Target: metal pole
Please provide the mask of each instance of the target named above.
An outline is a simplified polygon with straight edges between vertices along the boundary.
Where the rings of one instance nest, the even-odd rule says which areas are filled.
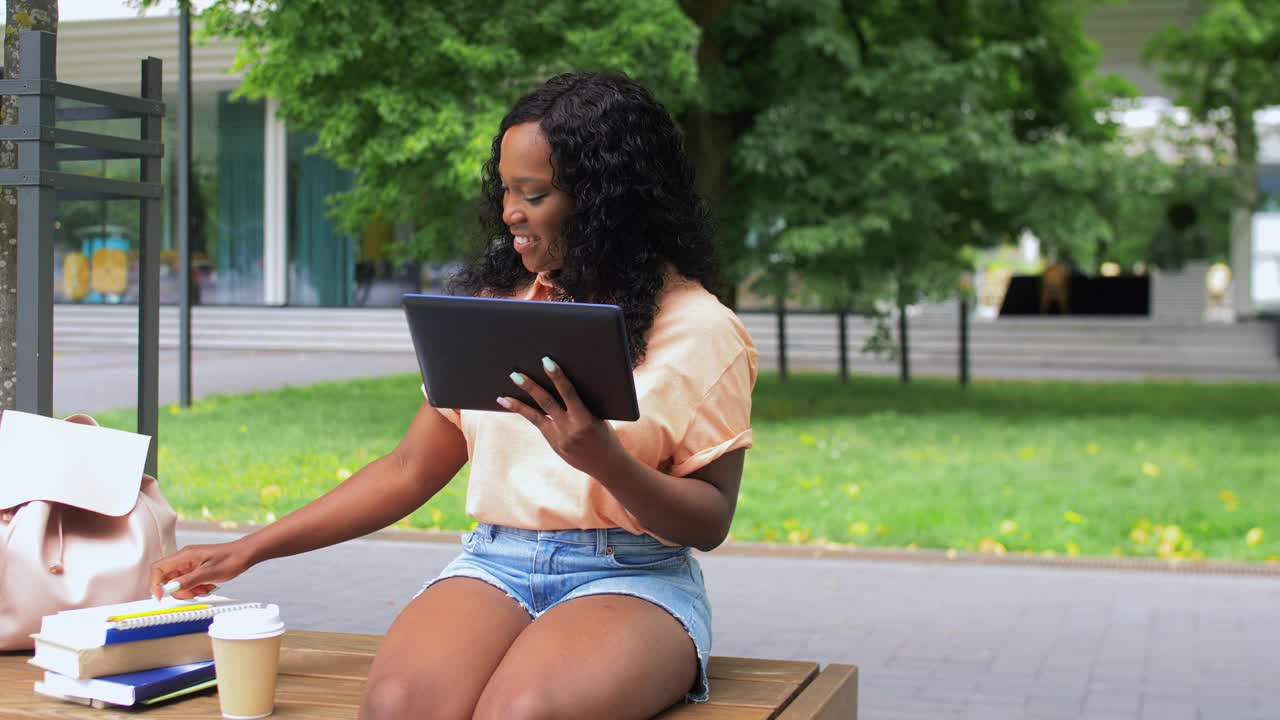
[[[53,234],[57,198],[52,187],[36,184],[20,186],[18,191],[17,349],[16,368],[17,373],[16,410],[52,416],[53,302]],[[36,81],[56,79],[56,35],[41,31],[26,31],[19,37],[20,79]],[[36,134],[32,140],[17,141],[19,170],[32,176],[57,169],[53,143],[43,140]],[[55,125],[55,101],[52,94],[22,95],[18,99],[19,122],[26,125],[47,127]]]
[[[191,360],[191,285],[190,236],[191,127],[190,36],[190,2],[182,0],[179,28],[179,92],[177,112],[178,146],[177,167],[177,241],[179,256],[179,277],[180,287],[178,315],[179,345],[178,369],[179,373],[179,400],[181,408],[189,408],[192,401]]]
[[[900,378],[901,383],[909,383],[911,378],[909,352],[908,329],[907,306],[902,303],[899,307]]]
[[[962,295],[959,301],[959,381],[962,386],[968,386],[970,379],[969,346],[969,307],[967,297]]]
[[[838,312],[839,363],[840,365],[840,374],[841,382],[846,383],[849,381],[849,367],[847,331],[847,321],[848,313],[843,309]]]
[[[159,323],[159,260],[162,238],[162,217],[159,199],[143,199],[140,203],[138,318],[139,318],[137,432],[152,437],[145,471],[155,477],[157,468],[158,430]],[[141,62],[141,96],[148,99],[160,100],[162,96],[162,64],[160,58],[148,57]],[[141,140],[153,142],[161,142],[162,118],[156,115],[144,115],[141,121]],[[144,156],[141,161],[140,181],[156,183],[161,181],[161,158]]]
[[[780,381],[785,382],[788,376],[787,344],[786,333],[786,314],[784,300],[785,291],[778,296],[776,312],[777,320],[778,348],[778,369]]]

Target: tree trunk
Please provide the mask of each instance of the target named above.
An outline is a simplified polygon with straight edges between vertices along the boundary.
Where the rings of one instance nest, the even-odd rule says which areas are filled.
[[[915,295],[913,290],[906,285],[908,281],[904,279],[905,273],[900,271],[897,274],[895,303],[898,311],[898,345],[899,377],[901,383],[909,383],[911,378],[908,307]]]
[[[16,402],[17,312],[17,193],[14,187],[5,187],[0,190],[0,410],[13,408]],[[19,73],[18,32],[32,29],[57,33],[58,9],[56,0],[6,0],[6,29],[4,41],[4,78],[9,79],[17,78]],[[5,96],[0,106],[3,124],[18,124],[17,99],[13,96]],[[13,169],[17,168],[17,151],[13,142],[2,142],[0,146],[0,168]]]
[[[712,217],[717,219],[717,243],[723,274],[719,297],[730,309],[736,309],[738,279],[733,272],[742,253],[742,237],[735,237],[734,223],[719,222],[728,183],[730,155],[735,133],[729,120],[709,107],[697,107],[683,114],[681,122],[687,152],[694,171],[696,188],[706,201]],[[733,0],[683,0],[682,6],[686,15],[697,23],[702,32],[697,53],[699,70],[722,63],[722,50],[708,30],[727,10]]]
[[[1255,315],[1252,299],[1252,276],[1253,254],[1252,221],[1258,198],[1257,179],[1258,140],[1252,111],[1245,109],[1233,109],[1233,126],[1236,155],[1233,171],[1233,205],[1231,215],[1231,236],[1230,259],[1233,291],[1232,296],[1235,315],[1239,318],[1249,318]]]
[[[970,380],[970,371],[969,310],[968,297],[962,294],[959,301],[959,382],[962,387],[968,387]]]
[[[900,302],[898,307],[899,323],[899,363],[900,383],[910,383],[911,378],[909,340],[909,326],[906,302]]]
[[[777,298],[776,305],[778,371],[780,382],[786,382],[788,378],[788,366],[786,320],[785,293],[785,288]]]
[[[841,308],[837,314],[839,353],[839,369],[841,382],[847,384],[850,376],[849,367],[848,338],[847,328],[848,310]]]

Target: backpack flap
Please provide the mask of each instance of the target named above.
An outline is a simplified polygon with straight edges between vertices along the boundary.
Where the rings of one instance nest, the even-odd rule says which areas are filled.
[[[105,515],[118,517],[128,514],[137,503],[151,437],[97,426],[87,415],[72,416],[66,421],[10,410],[0,415],[0,509],[11,508],[36,500],[69,505]]]

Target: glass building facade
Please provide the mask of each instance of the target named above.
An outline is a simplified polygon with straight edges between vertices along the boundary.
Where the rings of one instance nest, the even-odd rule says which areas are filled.
[[[311,133],[291,131],[276,119],[271,101],[235,97],[238,78],[228,73],[235,48],[216,41],[193,48],[191,229],[192,295],[194,304],[231,306],[396,307],[402,293],[433,290],[442,273],[416,262],[398,263],[390,251],[396,241],[413,230],[373,219],[356,234],[342,232],[329,216],[330,196],[351,187],[352,175],[309,149],[315,141]],[[172,304],[179,299],[179,277],[176,247],[177,107],[176,18],[156,17],[121,20],[70,22],[60,26],[58,60],[60,80],[136,95],[137,60],[148,53],[164,60],[166,115],[163,128],[164,232],[161,259],[161,303]],[[62,303],[111,305],[137,302],[139,203],[128,201],[60,202],[55,237],[55,300]],[[123,179],[138,179],[137,161],[64,162],[63,170]],[[138,120],[76,122],[75,128],[137,137]]]

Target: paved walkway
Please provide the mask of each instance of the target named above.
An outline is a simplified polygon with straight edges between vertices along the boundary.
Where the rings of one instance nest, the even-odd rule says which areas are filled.
[[[713,553],[700,556],[714,605],[715,654],[856,663],[861,669],[860,716],[872,720],[1001,720],[1017,718],[1116,720],[1274,720],[1280,713],[1280,578],[966,565],[938,565],[845,559],[802,559]],[[382,633],[419,587],[459,551],[457,545],[375,539],[358,541],[264,564],[221,589],[232,597],[279,602],[288,624],[301,629]],[[179,533],[180,545],[232,539],[235,534],[187,530]]]
[[[359,353],[349,354],[329,352],[201,350],[193,354],[192,380],[193,392],[197,399],[208,395],[269,390],[287,386],[419,371],[413,353]],[[54,407],[56,413],[93,412],[122,407],[135,407],[137,400],[137,352],[110,349],[54,352]],[[178,402],[177,351],[161,350],[160,358],[159,402],[163,405]]]
[[[358,352],[202,350],[193,353],[193,391],[197,399],[211,394],[234,393],[274,389],[287,385],[304,385],[325,381],[418,372],[416,360],[412,352]],[[92,412],[136,405],[136,352],[116,349],[54,351],[54,406],[57,413],[68,414],[75,411]],[[177,403],[177,351],[161,350],[159,398],[161,404]],[[1063,369],[1049,374],[1054,378],[1077,380],[1137,380],[1142,378],[1131,372],[1097,369],[1085,371]],[[1044,372],[1018,367],[985,367],[982,376],[1012,379],[1039,379],[1046,376]],[[876,372],[896,373],[896,368],[887,365]],[[793,369],[803,369],[805,364],[792,362]]]

